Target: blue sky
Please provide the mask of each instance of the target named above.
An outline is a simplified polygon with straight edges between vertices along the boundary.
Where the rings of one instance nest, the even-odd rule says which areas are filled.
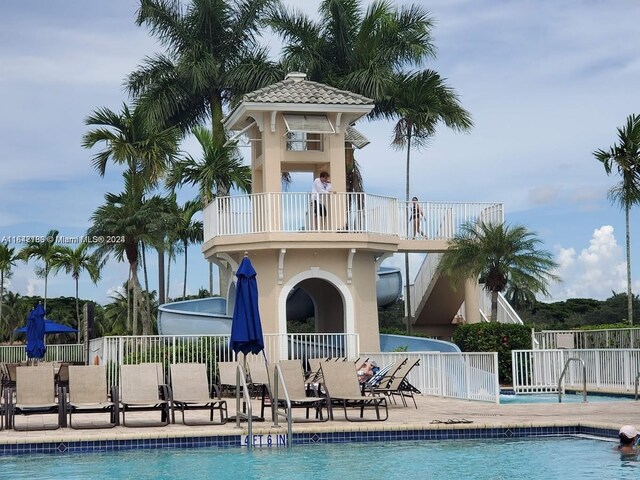
[[[430,11],[436,23],[433,33],[439,56],[427,65],[448,79],[473,117],[476,127],[468,134],[455,134],[442,128],[428,149],[412,152],[412,194],[429,201],[491,201],[504,203],[507,222],[522,224],[536,232],[558,261],[563,282],[552,287],[551,301],[574,297],[608,298],[612,291],[625,291],[624,214],[607,200],[607,191],[616,180],[607,176],[592,154],[595,149],[608,147],[616,141],[616,130],[631,113],[640,113],[639,99],[640,57],[638,50],[640,4],[634,1],[557,0],[517,1],[438,0],[420,3]],[[109,167],[103,179],[91,167],[91,153],[80,146],[86,116],[103,105],[116,111],[127,98],[122,86],[124,78],[147,56],[160,49],[144,29],[133,24],[137,1],[66,0],[62,2],[34,0],[0,3],[0,140],[2,147],[0,178],[0,236],[43,235],[53,227],[66,237],[83,234],[96,207],[103,203],[105,192],[119,192],[122,184],[118,169]],[[357,126],[373,142],[358,153],[367,192],[404,198],[404,153],[390,149],[391,123],[374,122]],[[109,293],[126,279],[128,267],[111,261],[97,286],[81,280],[80,296],[105,303]],[[34,263],[20,263],[6,286],[23,295],[43,295],[43,281],[34,274]],[[191,294],[208,284],[206,264],[198,247],[191,251],[188,290]],[[49,278],[49,297],[74,295],[72,279],[62,274]],[[640,274],[640,263],[634,241],[640,241],[636,210],[631,225],[634,278]],[[182,291],[182,265],[180,261],[172,269],[172,296]],[[301,8],[314,15],[318,1],[305,1]],[[266,32],[265,39],[277,55],[278,42]],[[188,140],[182,148],[198,156],[194,143]],[[402,257],[392,258],[386,264],[402,266]],[[411,260],[415,270],[421,259],[417,255]],[[155,259],[150,255],[150,272],[154,272]],[[155,289],[158,279],[150,278]]]

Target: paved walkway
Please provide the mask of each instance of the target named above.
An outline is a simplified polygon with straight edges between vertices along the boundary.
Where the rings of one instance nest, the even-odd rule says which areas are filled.
[[[437,429],[466,429],[577,426],[616,430],[623,424],[632,424],[640,427],[640,410],[638,402],[626,400],[609,402],[526,404],[494,404],[417,396],[418,408],[390,404],[389,419],[383,422],[349,422],[345,420],[342,411],[335,409],[335,420],[322,423],[293,423],[293,433],[424,430]],[[218,436],[246,434],[247,424],[242,422],[240,430],[233,421],[221,426],[186,426],[182,424],[180,414],[176,411],[176,423],[164,427],[130,428],[120,426],[110,429],[78,430],[63,428],[57,430],[20,432],[12,430],[0,430],[0,445],[13,444],[87,441]],[[253,422],[253,434],[286,433],[286,422],[280,420],[280,428],[276,428],[271,421]],[[34,415],[26,417],[17,417],[18,424],[33,427],[52,424],[53,416]],[[127,414],[128,421],[149,424],[160,419],[159,412]],[[86,414],[74,416],[74,420],[82,423],[103,424],[107,419],[107,415]],[[192,411],[189,418],[207,418],[207,412]],[[229,415],[235,415],[235,399],[228,399]],[[259,402],[253,401],[254,416],[259,409]],[[305,410],[296,411],[296,417],[301,420]]]

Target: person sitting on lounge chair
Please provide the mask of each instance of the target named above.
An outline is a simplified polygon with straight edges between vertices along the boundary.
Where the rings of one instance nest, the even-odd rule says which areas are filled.
[[[379,369],[375,361],[366,361],[358,368],[357,372],[359,381],[361,384],[365,383],[375,375]]]

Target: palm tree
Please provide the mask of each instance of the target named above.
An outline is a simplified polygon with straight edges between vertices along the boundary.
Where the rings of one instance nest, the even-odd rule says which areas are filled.
[[[249,167],[242,164],[242,158],[237,149],[234,145],[225,145],[216,141],[214,135],[202,126],[194,128],[193,132],[202,149],[202,158],[196,159],[188,154],[183,158],[177,161],[167,175],[166,186],[173,190],[187,184],[198,187],[198,196],[202,209],[212,201],[217,192],[229,192],[233,187],[243,192],[249,192],[251,187],[251,171]],[[209,291],[213,293],[213,277],[212,268],[210,264],[209,279]],[[226,292],[222,280],[227,277],[221,274],[221,293]]]
[[[200,209],[199,203],[195,201],[188,201],[179,209],[180,219],[173,233],[177,241],[182,242],[182,250],[184,254],[184,268],[183,291],[182,298],[186,298],[187,275],[188,259],[188,246],[191,244],[201,243],[203,240],[203,222],[198,220],[194,220],[194,216]]]
[[[4,287],[5,279],[10,277],[12,273],[12,269],[16,264],[18,257],[15,252],[15,248],[10,248],[8,243],[2,242],[0,245],[0,325],[4,324],[2,314],[4,295]]]
[[[42,261],[44,265],[36,268],[36,274],[44,279],[44,297],[43,301],[45,313],[47,306],[48,277],[50,272],[53,259],[58,253],[60,247],[55,244],[59,232],[56,230],[50,230],[44,239],[31,239],[27,242],[26,246],[22,248],[18,254],[19,258],[25,262],[27,262],[32,258]]]
[[[141,0],[136,21],[138,25],[145,25],[165,48],[165,53],[146,58],[142,66],[130,75],[128,81],[129,91],[138,99],[139,104],[153,121],[162,125],[179,125],[183,133],[210,118],[214,138],[220,145],[226,141],[225,134],[221,121],[223,117],[223,106],[235,96],[272,83],[282,77],[282,71],[272,62],[268,61],[266,50],[260,47],[257,40],[263,20],[270,9],[276,4],[278,0],[191,0],[185,7],[175,0]]]
[[[436,131],[437,125],[442,124],[457,131],[469,131],[473,125],[470,114],[461,106],[457,95],[435,71],[427,70],[421,72],[397,75],[397,80],[390,89],[388,97],[379,103],[374,110],[374,115],[395,120],[393,144],[396,148],[406,148],[405,195],[405,201],[408,206],[410,198],[410,171],[411,149],[426,147]],[[407,310],[407,331],[411,332],[411,313],[409,255],[405,253],[406,302]]]
[[[83,271],[87,272],[91,281],[95,284],[99,281],[102,268],[106,262],[106,259],[101,258],[99,251],[91,252],[89,243],[83,242],[74,249],[65,245],[60,247],[59,251],[52,263],[52,268],[55,272],[62,270],[71,275],[75,284],[76,324],[79,332],[83,331],[80,320],[79,297],[79,279],[80,275]]]
[[[625,212],[626,236],[627,286],[627,302],[629,324],[633,326],[633,304],[630,245],[630,210],[632,205],[640,203],[640,115],[633,114],[628,117],[626,123],[623,127],[618,128],[618,143],[611,146],[608,150],[598,149],[593,154],[603,165],[608,176],[615,170],[622,180],[608,191],[608,196],[611,201],[620,205]]]
[[[407,67],[414,67],[433,57],[435,52],[431,37],[432,21],[427,11],[421,6],[411,5],[395,8],[391,1],[375,1],[364,11],[361,0],[322,0],[318,10],[318,18],[314,21],[301,12],[281,6],[270,17],[269,24],[284,41],[283,62],[286,70],[298,70],[306,73],[308,79],[360,94],[378,101],[383,100],[393,84],[395,75]]]
[[[497,224],[478,222],[462,225],[460,230],[450,242],[447,250],[443,255],[438,270],[450,277],[452,284],[457,285],[461,281],[469,279],[478,279],[484,284],[484,288],[491,292],[491,321],[497,321],[497,311],[498,293],[504,291],[510,282],[521,286],[531,292],[548,295],[548,286],[550,281],[559,281],[559,277],[551,272],[557,265],[548,251],[538,249],[541,242],[534,233],[521,226],[509,226],[503,223]]]
[[[86,234],[91,237],[105,237],[109,236],[123,238],[123,242],[109,243],[101,243],[96,250],[102,255],[112,253],[117,261],[122,261],[126,258],[129,264],[129,285],[133,293],[133,333],[137,335],[137,316],[139,311],[143,313],[143,335],[147,334],[151,328],[150,321],[150,316],[144,314],[150,306],[144,304],[143,294],[138,277],[138,270],[140,266],[140,243],[149,232],[149,225],[157,222],[161,212],[157,211],[155,202],[149,203],[132,191],[132,181],[130,173],[125,172],[125,187],[123,192],[119,194],[106,193],[105,197],[106,203],[95,210],[91,217],[92,224]]]
[[[176,127],[160,128],[148,122],[137,106],[132,112],[127,105],[123,104],[121,113],[116,113],[107,108],[96,109],[85,121],[86,125],[95,126],[83,136],[83,147],[92,148],[98,144],[104,145],[103,149],[94,155],[93,164],[100,175],[104,176],[107,164],[111,161],[116,164],[125,165],[128,178],[125,182],[127,186],[127,200],[132,203],[142,204],[144,195],[156,186],[168,167],[175,159],[181,134]],[[159,283],[164,283],[164,267],[159,264]],[[106,231],[104,235],[115,235]]]
[[[431,37],[432,21],[427,11],[419,5],[411,5],[395,8],[391,1],[375,1],[365,11],[360,0],[324,0],[320,5],[316,22],[297,11],[282,6],[272,14],[268,24],[284,39],[283,62],[286,70],[299,70],[307,73],[308,79],[360,94],[373,99],[377,106],[386,100],[396,81],[396,76],[405,68],[417,67],[436,55]],[[364,190],[357,161],[353,155],[347,157],[347,191],[356,192]],[[380,108],[373,110],[373,117]]]

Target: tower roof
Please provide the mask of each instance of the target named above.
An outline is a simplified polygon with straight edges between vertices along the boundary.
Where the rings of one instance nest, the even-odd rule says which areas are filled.
[[[316,82],[306,80],[306,74],[298,72],[290,72],[283,80],[244,95],[242,99],[223,121],[226,129],[231,130],[244,128],[251,122],[247,117],[247,112],[268,111],[319,113],[335,112],[350,113],[350,122],[370,112],[374,105],[374,101],[364,96]]]
[[[364,96],[316,82],[306,80],[306,75],[298,72],[291,72],[281,81],[257,90],[243,96],[243,102],[268,103],[291,103],[333,105],[372,105],[375,101]]]

